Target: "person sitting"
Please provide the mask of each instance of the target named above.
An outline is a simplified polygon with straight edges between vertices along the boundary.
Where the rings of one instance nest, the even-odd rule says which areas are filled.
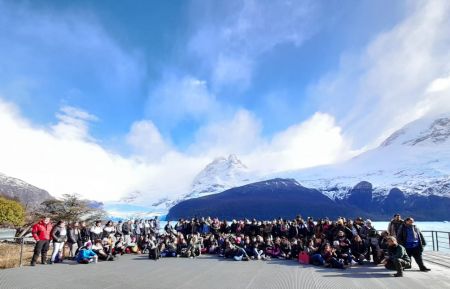
[[[352,259],[354,259],[359,265],[363,265],[364,264],[364,260],[366,260],[366,257],[368,250],[366,243],[364,242],[363,241],[359,235],[357,235],[353,238],[353,242],[351,244],[351,249]]]
[[[321,255],[324,261],[325,268],[326,267],[337,268],[341,269],[345,269],[343,261],[339,259],[336,253],[336,249],[332,247],[329,243],[325,244],[325,245]]]
[[[151,234],[149,237],[148,243],[149,253],[149,259],[151,259],[158,260],[161,256],[158,245],[155,235]]]
[[[189,241],[188,248],[189,253],[190,251],[189,257],[193,257],[194,258],[201,255],[201,244],[203,243],[203,239],[196,234],[193,234]]]
[[[344,265],[351,265],[352,263],[352,256],[350,252],[351,241],[350,243],[350,241],[344,233],[343,231],[338,231],[337,234],[335,241],[337,241],[336,253],[339,259],[343,259],[344,261]]]
[[[186,239],[182,238],[177,244],[177,256],[185,257],[187,258],[191,257],[191,252],[192,251],[188,250],[188,245]]]
[[[407,253],[405,248],[402,245],[398,244],[397,239],[392,236],[387,237],[388,248],[388,256],[383,260],[383,264],[385,264],[385,268],[391,270],[395,270],[398,272],[393,276],[398,277],[403,277],[403,270],[411,267],[411,260]]]
[[[108,251],[108,249],[104,247],[102,241],[98,239],[98,241],[97,239],[92,247],[92,251],[94,251],[97,255],[100,260],[109,261],[113,261],[114,259],[112,255]]]
[[[114,248],[114,252],[117,256],[117,254],[123,255],[125,252],[126,246],[125,248],[124,238],[120,236],[116,242],[115,241]]]
[[[81,247],[76,257],[76,261],[81,264],[87,264],[92,262],[97,263],[98,257],[96,253],[92,250],[92,244],[89,242],[87,242],[85,246]]]
[[[166,236],[164,240],[161,244],[160,247],[161,257],[176,257],[177,255],[176,249],[177,243],[176,239],[171,239],[170,237]]]
[[[271,242],[273,241],[271,239],[267,239],[266,244],[266,255],[272,258],[278,258],[281,254],[280,243],[281,245],[281,239],[278,237],[276,237],[275,242]]]
[[[249,261],[250,259],[250,257],[249,257],[244,249],[238,246],[233,244],[231,242],[228,244],[228,248],[227,253],[225,256],[228,258],[232,258],[236,261]]]
[[[279,258],[282,259],[289,259],[292,257],[291,254],[291,244],[287,238],[283,236],[280,245],[280,254]]]
[[[249,236],[245,236],[244,241],[244,243],[242,247],[246,252],[248,256],[252,259],[253,259],[257,258],[257,254],[255,254],[254,242],[251,242],[250,238]],[[255,240],[256,242],[256,237]]]

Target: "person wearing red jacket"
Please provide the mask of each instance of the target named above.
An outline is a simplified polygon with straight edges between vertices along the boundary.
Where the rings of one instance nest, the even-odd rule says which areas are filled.
[[[48,252],[51,236],[51,232],[53,227],[48,216],[37,223],[32,227],[32,235],[36,242],[33,255],[32,260],[30,265],[34,267],[40,254],[41,256],[41,264],[47,264],[47,250]]]

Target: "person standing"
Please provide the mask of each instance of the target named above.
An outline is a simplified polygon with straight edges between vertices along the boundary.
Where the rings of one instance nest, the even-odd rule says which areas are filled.
[[[397,236],[399,229],[404,222],[401,218],[400,213],[399,215],[398,213],[394,215],[392,220],[390,222],[387,230],[391,236]]]
[[[46,217],[40,221],[32,227],[32,235],[36,242],[32,259],[30,266],[35,266],[35,265],[40,254],[41,256],[41,264],[47,264],[47,252],[49,248],[51,233],[53,227],[50,221],[50,217]]]
[[[74,222],[70,227],[68,230],[67,235],[68,238],[67,241],[69,249],[69,257],[75,258],[76,257],[76,253],[82,246],[81,233],[80,234],[79,224],[78,222]],[[74,249],[74,244],[78,245],[76,251]]]
[[[386,269],[392,270],[396,270],[398,272],[393,276],[398,277],[403,277],[403,270],[411,267],[411,260],[406,251],[404,247],[398,243],[395,237],[389,236],[387,237],[388,251],[388,255],[382,263],[384,264]]]
[[[423,250],[426,243],[424,238],[420,230],[414,224],[414,219],[411,217],[406,218],[404,223],[399,229],[397,237],[398,242],[406,248],[406,251],[409,257],[413,257],[418,265],[420,270],[424,272],[430,271],[430,269],[425,266],[423,262],[422,255]]]
[[[86,225],[86,222],[84,221],[82,221],[80,225],[81,225],[80,230],[80,234],[81,240],[82,246],[90,240],[90,233],[89,229]]]
[[[63,256],[62,251],[63,251],[65,242],[67,238],[67,232],[66,225],[64,221],[59,221],[55,227],[53,229],[51,234],[53,241],[53,252],[51,258],[50,264],[54,263],[57,256]],[[60,257],[59,260],[62,261],[62,258]]]

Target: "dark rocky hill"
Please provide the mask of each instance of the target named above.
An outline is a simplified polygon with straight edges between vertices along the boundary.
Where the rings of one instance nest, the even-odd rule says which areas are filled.
[[[223,219],[246,218],[271,219],[280,217],[291,218],[299,214],[305,217],[311,216],[318,218],[328,217],[333,219],[342,216],[353,218],[360,216],[377,220],[383,220],[390,219],[394,213],[399,213],[405,216],[413,216],[418,220],[450,220],[450,198],[431,195],[406,195],[397,188],[393,188],[385,198],[374,198],[372,184],[368,182],[360,182],[350,190],[346,199],[332,200],[317,190],[304,187],[292,179],[273,179],[271,180],[254,183],[228,190],[221,193],[183,201],[171,208],[167,217],[168,221],[183,218],[189,218],[201,216],[211,216]]]

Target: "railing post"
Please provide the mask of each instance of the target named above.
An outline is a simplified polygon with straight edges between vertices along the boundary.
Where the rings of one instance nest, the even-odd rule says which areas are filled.
[[[434,235],[434,231],[431,231],[432,241],[433,251],[435,251],[435,246]]]
[[[439,250],[439,237],[438,239],[439,235],[438,237],[438,232],[436,232],[436,247],[438,252]]]
[[[23,255],[23,254],[24,238],[21,238],[21,242],[20,255],[20,262],[19,266],[22,267]]]

